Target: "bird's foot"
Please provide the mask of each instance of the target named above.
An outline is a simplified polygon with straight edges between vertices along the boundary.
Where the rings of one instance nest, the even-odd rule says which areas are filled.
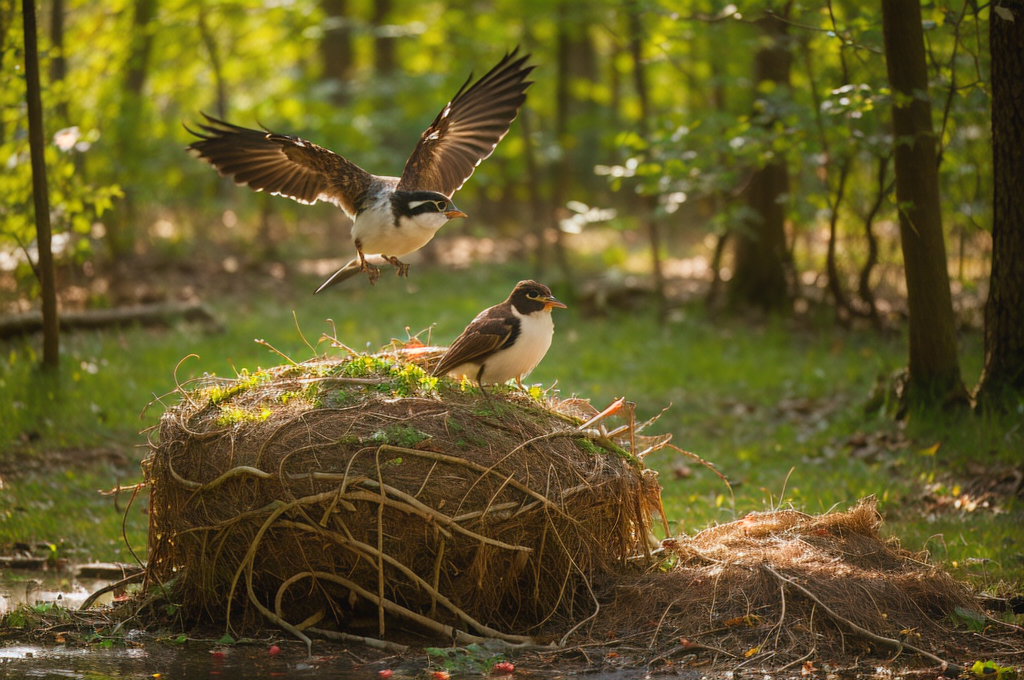
[[[382,256],[385,260],[396,268],[396,272],[399,277],[408,277],[408,272],[411,265],[401,262],[396,256]]]
[[[380,268],[370,264],[363,258],[361,266],[361,271],[367,273],[369,282],[373,286],[381,276],[381,272]]]

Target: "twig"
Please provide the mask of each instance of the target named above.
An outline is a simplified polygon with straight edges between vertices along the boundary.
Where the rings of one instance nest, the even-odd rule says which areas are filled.
[[[352,642],[359,643],[371,648],[389,652],[396,654],[403,654],[409,650],[407,646],[383,640],[340,632],[327,630],[315,627],[309,627],[305,631],[332,640],[346,642]]]
[[[86,598],[78,608],[80,611],[88,609],[98,598],[105,594],[116,590],[120,588],[143,579],[145,574],[144,570],[130,575],[120,580],[109,584],[99,589]]]
[[[698,650],[702,649],[722,654],[731,658],[738,658],[736,655],[722,648],[695,642],[689,642],[684,645],[679,645],[672,649],[656,657],[646,664],[648,667],[660,661],[662,661],[681,652],[689,650]]]
[[[900,640],[879,635],[864,628],[837,613],[830,608],[808,589],[793,580],[782,575],[769,566],[764,565],[764,569],[781,581],[795,588],[819,606],[836,621],[843,624],[855,633],[872,641],[894,648],[899,652],[904,648],[940,664],[943,670],[949,667],[949,662],[927,651],[909,643]]]

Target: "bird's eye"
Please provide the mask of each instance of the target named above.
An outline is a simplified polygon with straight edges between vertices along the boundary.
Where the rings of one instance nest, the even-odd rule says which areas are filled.
[[[447,202],[437,201],[436,200],[435,204],[438,210],[438,211],[442,212],[446,210],[447,206]]]

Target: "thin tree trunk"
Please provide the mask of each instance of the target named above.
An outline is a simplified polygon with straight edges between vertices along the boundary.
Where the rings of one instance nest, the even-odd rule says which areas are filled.
[[[830,200],[830,211],[829,240],[827,249],[826,264],[828,279],[828,288],[835,302],[837,317],[841,323],[848,323],[851,317],[855,312],[844,292],[836,260],[837,238],[837,228],[839,216],[839,209],[845,194],[846,183],[852,164],[852,157],[848,156],[842,160],[834,201]]]
[[[747,190],[747,203],[755,217],[735,233],[735,270],[729,286],[729,300],[732,307],[752,306],[771,312],[787,312],[791,307],[790,292],[786,274],[786,264],[789,259],[785,233],[786,208],[783,201],[789,190],[788,168],[783,160],[770,162],[756,171]],[[788,3],[780,15],[769,14],[757,20],[766,43],[755,53],[755,87],[762,82],[770,82],[789,88],[791,57],[786,19],[790,8]]]
[[[51,5],[50,26],[50,42],[55,54],[51,57],[50,66],[50,81],[51,85],[62,82],[67,76],[67,64],[64,52],[64,17],[65,11],[64,0],[53,0]],[[62,97],[57,104],[57,116],[61,123],[65,125],[69,123],[67,99]]]
[[[1004,13],[992,11],[990,21],[993,174],[994,187],[990,289],[985,311],[985,365],[978,389],[978,403],[983,406],[1005,406],[1010,403],[1006,398],[1024,394],[1024,261],[1024,201],[1020,194],[1024,179],[1024,46],[1024,0],[1002,0],[999,4]],[[1004,15],[1011,12],[1013,21]]]
[[[556,261],[564,278],[564,285],[567,289],[567,296],[571,299],[575,298],[575,282],[569,262],[560,221],[568,212],[566,207],[572,174],[571,152],[569,146],[570,95],[569,91],[570,69],[570,48],[568,31],[567,0],[563,0],[558,4],[557,17],[556,58],[556,88],[555,135],[561,151],[561,157],[555,168],[556,174],[553,184],[552,206],[549,212],[549,223],[554,237],[552,243]]]
[[[650,142],[649,120],[651,115],[645,69],[643,59],[643,29],[640,8],[636,0],[629,0],[629,47],[633,65],[634,88],[640,104],[640,135],[646,142]],[[657,196],[647,194],[639,195],[640,219],[646,232],[651,250],[651,262],[655,295],[659,305],[659,314],[663,321],[667,314],[667,302],[661,256],[662,247],[659,226],[655,218],[655,212],[657,205]]]
[[[545,239],[544,215],[545,209],[540,178],[540,171],[537,164],[532,135],[532,112],[524,107],[520,112],[518,119],[524,143],[523,150],[523,156],[526,167],[526,185],[530,199],[530,212],[534,235],[537,241],[535,253],[535,259],[538,279],[543,279],[548,265],[548,246]]]
[[[6,44],[8,33],[13,25],[13,21],[16,10],[16,2],[13,0],[0,0],[0,69],[3,69],[2,59],[6,52]],[[0,145],[6,141],[6,127],[2,116],[0,116]]]
[[[896,190],[909,308],[909,361],[908,380],[903,393],[904,406],[912,404],[930,405],[948,403],[967,403],[968,397],[962,382],[957,354],[955,329],[940,208],[936,143],[931,116],[931,107],[927,98],[928,78],[919,0],[882,0],[883,28],[888,75],[893,95],[893,124],[895,143]]]
[[[865,237],[868,245],[868,255],[860,272],[858,294],[867,308],[867,314],[877,329],[882,326],[874,296],[870,283],[871,274],[878,261],[878,244],[872,228],[874,220],[884,201],[891,191],[892,185],[887,182],[887,169],[892,156],[888,155],[878,158],[878,167],[877,176],[878,188],[876,198],[864,220]]]
[[[332,97],[336,104],[343,104],[348,100],[351,80],[353,76],[355,63],[352,25],[348,0],[321,0],[321,7],[325,15],[323,34],[319,47],[322,63],[321,79],[332,81],[337,85]]]
[[[44,153],[45,149],[38,54],[36,17],[34,0],[22,0],[23,13],[26,84],[33,194],[37,235],[38,263],[42,300],[43,328],[43,355],[42,364],[45,369],[55,371],[59,364],[59,321],[56,300],[56,290],[54,266],[51,245],[50,211]]]
[[[198,27],[201,39],[208,55],[216,89],[216,102],[218,116],[222,119],[227,118],[228,106],[226,85],[224,80],[219,48],[215,37],[210,29],[207,19],[207,10],[205,2],[198,2]]]
[[[387,32],[388,23],[392,9],[392,0],[374,0],[373,7],[373,21],[375,32],[375,68],[377,73],[383,76],[391,75],[397,66],[396,49],[396,38]]]
[[[120,160],[118,170],[123,178],[122,183],[124,195],[119,207],[108,224],[108,241],[113,260],[119,261],[129,254],[134,246],[136,213],[133,186],[130,181],[135,174],[139,152],[140,129],[145,101],[143,97],[154,36],[158,0],[134,0],[132,30],[121,95],[119,120],[115,133],[116,157]]]

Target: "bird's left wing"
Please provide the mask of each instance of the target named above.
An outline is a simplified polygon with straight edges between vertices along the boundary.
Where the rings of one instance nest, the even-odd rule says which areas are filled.
[[[365,196],[373,176],[338,154],[300,138],[241,127],[203,114],[208,121],[199,125],[202,132],[189,131],[201,139],[188,146],[189,150],[215,167],[221,175],[232,177],[237,184],[246,185],[255,190],[288,197],[301,203],[310,204],[322,199],[334,203],[354,218]]]
[[[398,185],[399,190],[422,190],[437,191],[449,197],[463,185],[483,159],[489,157],[509,129],[526,97],[525,91],[532,82],[525,79],[534,67],[524,65],[530,55],[517,57],[518,47],[470,87],[471,76],[423,134],[407,162]]]
[[[514,332],[514,325],[507,319],[487,315],[488,310],[475,319],[465,331],[454,341],[433,370],[433,375],[443,375],[465,363],[476,361],[502,348],[511,339]]]

